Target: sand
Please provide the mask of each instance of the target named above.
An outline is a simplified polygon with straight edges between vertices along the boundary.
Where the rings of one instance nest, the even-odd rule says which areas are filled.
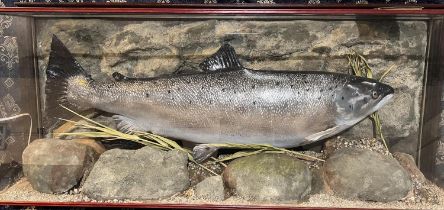
[[[434,185],[429,186],[430,193],[435,194],[438,199],[432,202],[428,202],[422,199],[415,199],[415,195],[408,196],[405,200],[401,201],[384,203],[376,202],[369,202],[343,199],[332,195],[324,194],[316,194],[304,201],[298,202],[275,203],[269,202],[254,202],[243,200],[235,196],[233,196],[221,202],[214,202],[195,198],[193,188],[182,193],[175,195],[170,198],[156,201],[130,201],[124,200],[98,201],[92,200],[82,194],[79,189],[75,189],[65,194],[47,194],[34,191],[26,178],[23,178],[8,189],[0,193],[0,202],[77,202],[86,205],[85,202],[95,205],[109,204],[114,206],[120,204],[125,206],[132,205],[141,205],[145,204],[149,205],[156,204],[187,204],[191,205],[196,204],[200,205],[205,204],[231,206],[243,205],[262,206],[291,207],[323,207],[346,208],[367,208],[400,209],[444,209],[444,190]]]

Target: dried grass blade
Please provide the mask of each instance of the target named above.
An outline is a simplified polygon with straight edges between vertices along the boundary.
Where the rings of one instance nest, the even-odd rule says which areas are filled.
[[[308,155],[306,155],[302,153],[294,151],[283,149],[279,150],[293,155],[294,155],[299,158],[309,161],[314,161],[312,160],[318,161],[325,162],[325,160],[315,157]]]
[[[384,72],[380,78],[379,77],[379,81],[381,81],[394,69],[395,65],[392,65],[390,68],[385,71]]]
[[[222,162],[231,160],[243,157],[245,157],[261,153],[261,152],[265,151],[265,149],[261,149],[261,150],[252,151],[252,152],[243,151],[237,152],[233,154],[223,158],[216,160],[216,162]]]
[[[115,136],[111,135],[101,132],[74,132],[72,133],[54,133],[54,135],[61,136],[82,136],[96,138],[104,138],[113,137]]]
[[[104,125],[99,123],[84,116],[79,114],[76,112],[60,104],[59,104],[61,107],[67,110],[75,115],[80,117],[85,120],[99,126],[104,127],[108,127]]]

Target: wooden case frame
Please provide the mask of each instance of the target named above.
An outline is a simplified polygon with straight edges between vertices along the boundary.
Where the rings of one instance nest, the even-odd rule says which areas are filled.
[[[25,23],[18,29],[22,34],[20,47],[24,49],[22,56],[26,59],[22,66],[33,70],[35,75],[35,62],[33,58],[35,47],[30,47],[33,37],[33,30],[32,23],[34,19],[42,16],[46,17],[93,16],[105,17],[114,16],[129,16],[134,17],[147,16],[178,17],[178,18],[208,15],[216,17],[225,16],[246,16],[268,18],[280,16],[304,19],[321,19],[331,15],[338,19],[352,20],[357,18],[361,19],[419,19],[428,21],[428,42],[426,60],[426,75],[435,75],[426,79],[423,96],[421,128],[417,162],[423,172],[431,181],[436,177],[434,163],[438,141],[441,137],[439,124],[441,120],[441,100],[444,64],[444,36],[444,8],[440,6],[393,8],[383,8],[377,5],[371,6],[356,6],[340,7],[336,6],[320,7],[281,5],[267,6],[237,5],[207,6],[195,5],[120,5],[109,7],[102,5],[89,4],[61,5],[56,5],[34,4],[26,4],[22,7],[0,8],[0,15],[20,15]],[[82,202],[34,202],[0,201],[0,205],[31,206],[66,206],[89,207],[162,208],[207,209],[231,209],[235,208],[248,209],[267,209],[271,208],[282,209],[289,209],[289,206],[267,206],[255,205],[251,206],[237,205],[181,204],[147,203],[104,203]],[[30,96],[31,100],[37,101],[27,108],[31,110],[38,101],[38,96]],[[39,92],[35,82],[27,85],[31,88],[35,87],[35,93]],[[325,209],[323,208],[296,208],[300,209]],[[39,131],[35,130],[33,135],[39,135]],[[30,112],[38,113],[37,109]]]

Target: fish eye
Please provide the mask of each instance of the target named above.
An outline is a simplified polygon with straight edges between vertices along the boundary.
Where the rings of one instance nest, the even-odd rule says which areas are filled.
[[[373,90],[371,94],[371,95],[373,99],[377,99],[379,96],[378,92],[374,90]]]

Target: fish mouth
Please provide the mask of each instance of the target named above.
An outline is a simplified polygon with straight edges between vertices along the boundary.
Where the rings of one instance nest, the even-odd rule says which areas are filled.
[[[394,95],[394,88],[389,85],[382,83],[378,83],[377,87],[378,91],[382,97],[380,100],[373,109],[373,113],[374,112],[378,110],[383,106],[392,100],[392,99]]]
[[[391,96],[388,98],[392,98],[394,93],[394,89],[390,86],[387,85],[387,87],[385,93],[386,94],[385,98],[387,98],[387,96]]]
[[[378,103],[373,109],[371,113],[375,112],[381,108],[383,106],[389,102],[390,102],[394,95],[393,90],[392,88],[392,93],[390,93],[380,100]]]
[[[389,94],[384,97],[384,98],[378,103],[383,105],[390,101],[392,100],[390,99],[392,99],[394,95],[393,92]]]

